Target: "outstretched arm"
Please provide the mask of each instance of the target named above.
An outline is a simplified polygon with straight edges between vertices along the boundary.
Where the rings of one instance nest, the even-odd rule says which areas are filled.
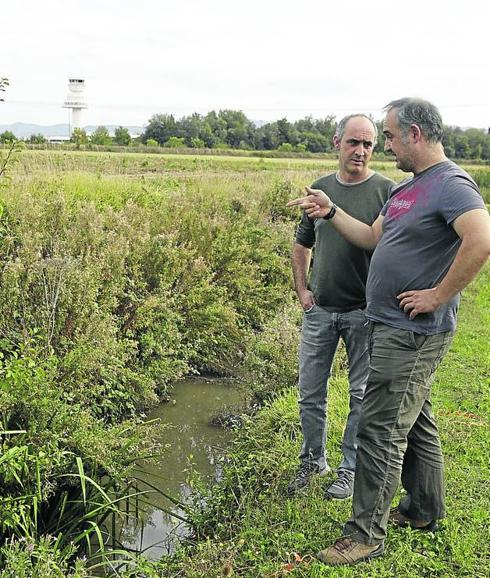
[[[371,250],[377,245],[382,233],[382,226],[383,216],[379,215],[372,225],[368,225],[352,217],[340,208],[337,207],[335,215],[329,220],[337,231],[351,243],[364,249]],[[333,205],[332,201],[323,191],[306,187],[306,196],[293,200],[287,203],[288,207],[297,206],[305,210],[306,214],[311,218],[323,218],[329,213]]]
[[[409,315],[409,319],[413,319],[420,313],[432,312],[442,304],[448,301],[468,285],[473,279],[486,262],[490,254],[490,217],[485,209],[474,209],[459,216],[453,223],[453,228],[462,240],[461,245],[451,266],[446,275],[437,287],[430,289],[406,291],[397,296],[400,301],[399,306]]]

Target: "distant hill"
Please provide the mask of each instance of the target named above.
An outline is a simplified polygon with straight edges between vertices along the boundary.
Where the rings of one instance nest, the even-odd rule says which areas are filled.
[[[0,125],[0,133],[7,131],[12,131],[17,138],[22,139],[29,137],[33,134],[41,134],[46,137],[59,137],[68,136],[69,132],[69,124],[41,125],[17,122],[9,125]],[[144,127],[138,126],[125,126],[131,135],[139,135],[144,131]],[[89,135],[98,127],[94,125],[88,125],[83,128]],[[113,135],[116,128],[117,128],[121,125],[105,125],[111,135]]]

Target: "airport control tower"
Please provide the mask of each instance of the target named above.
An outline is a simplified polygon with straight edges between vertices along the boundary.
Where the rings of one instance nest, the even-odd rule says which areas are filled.
[[[74,128],[82,128],[82,109],[89,108],[85,100],[85,80],[72,78],[68,82],[68,92],[63,107],[71,109],[71,116],[69,132],[70,138]]]

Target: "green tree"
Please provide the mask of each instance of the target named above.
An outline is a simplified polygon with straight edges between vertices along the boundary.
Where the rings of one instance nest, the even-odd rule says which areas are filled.
[[[17,140],[17,139],[15,135],[12,131],[7,130],[0,134],[0,141],[3,145],[7,142],[12,142]]]
[[[277,133],[279,142],[278,144],[278,148],[284,144],[290,144],[292,147],[298,143],[300,139],[299,133],[296,129],[286,118],[282,118],[276,122],[277,128]]]
[[[192,144],[193,140],[198,139],[202,140],[201,135],[203,132],[205,121],[203,117],[197,113],[195,113],[190,116],[184,117],[178,122],[180,136],[184,138],[187,146],[194,146]]]
[[[120,126],[119,127],[115,129],[114,140],[114,141],[117,145],[124,146],[129,146],[131,143],[131,137],[127,128]]]
[[[378,131],[377,143],[375,149],[373,149],[377,152],[384,152],[385,138],[385,136],[383,132],[383,121],[378,121],[375,123]]]
[[[463,133],[467,136],[470,150],[469,152],[470,158],[477,159],[483,158],[483,152],[485,148],[485,141],[489,136],[482,130],[474,128],[470,128]]]
[[[294,123],[295,128],[301,133],[310,132],[314,132],[318,129],[316,129],[315,121],[311,115],[299,120]]]
[[[154,139],[150,138],[151,139],[147,139],[145,144],[149,147],[155,147],[159,146],[159,142]]]
[[[214,148],[220,141],[220,135],[214,132],[213,127],[213,123],[215,122],[216,114],[214,111],[204,117],[202,127],[201,126],[200,138],[204,141],[206,148]],[[215,118],[212,117],[213,113]]]
[[[482,145],[482,159],[486,160],[490,160],[490,130],[488,131],[486,135],[485,139]]]
[[[308,151],[313,152],[324,152],[333,150],[333,145],[332,141],[337,125],[334,114],[321,119],[314,119],[310,116],[306,117],[295,122],[293,126],[299,135],[299,139],[305,146]]]
[[[86,145],[88,142],[88,138],[85,130],[77,127],[73,130],[71,137],[71,142],[75,143],[77,150],[78,148],[79,150],[82,145]]]
[[[219,110],[218,117],[225,127],[225,136],[224,141],[232,148],[240,148],[240,145],[244,143],[249,147],[253,142],[253,125],[251,122],[242,111],[226,110]]]
[[[157,114],[152,116],[142,136],[142,142],[145,143],[151,138],[161,145],[168,141],[171,136],[180,136],[177,124],[173,115],[161,114]]]
[[[333,149],[333,145],[332,141],[334,136],[337,124],[335,115],[330,115],[322,119],[316,120],[316,128],[319,133],[326,137],[328,144],[328,149]]]
[[[277,149],[280,144],[280,138],[277,123],[268,123],[255,130],[254,144],[255,148],[259,150],[270,150]]]
[[[467,135],[461,134],[457,135],[454,141],[455,147],[455,157],[459,159],[468,158],[470,149]]]
[[[450,126],[445,126],[442,142],[446,153],[448,157],[460,159],[467,158],[487,160],[490,159],[490,133],[484,129],[470,128],[463,131],[460,127]]]
[[[455,136],[453,127],[445,126],[443,132],[442,142],[444,149],[445,154],[450,158],[455,158],[455,153],[454,136]]]
[[[108,129],[104,126],[98,126],[92,134],[90,138],[90,143],[97,145],[107,145],[111,144],[112,140],[109,134]]]
[[[212,135],[212,143],[206,141],[205,136],[203,139],[209,147],[216,147],[218,144],[226,142],[227,131],[227,127],[225,119],[219,115],[213,110],[208,113],[205,118],[205,124],[207,127],[206,135]]]
[[[47,140],[44,136],[43,134],[39,133],[37,134],[31,134],[29,140],[30,144],[43,144],[47,142]]]
[[[306,132],[301,135],[303,140],[303,142],[306,146],[307,151],[312,152],[325,152],[327,149],[329,144],[327,140],[327,137],[317,132]]]

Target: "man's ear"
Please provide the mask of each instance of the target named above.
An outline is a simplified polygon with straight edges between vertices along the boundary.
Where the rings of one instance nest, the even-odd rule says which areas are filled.
[[[412,124],[409,129],[409,133],[412,137],[414,142],[417,143],[422,139],[422,133],[420,127],[416,124]]]
[[[334,135],[332,139],[333,144],[335,148],[336,149],[338,150],[340,148],[341,140],[337,135]]]

